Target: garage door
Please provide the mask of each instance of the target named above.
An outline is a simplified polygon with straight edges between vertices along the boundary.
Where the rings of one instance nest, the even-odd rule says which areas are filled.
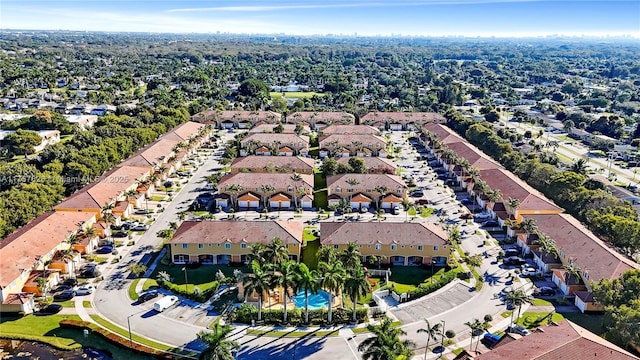
[[[249,201],[249,207],[251,208],[255,208],[259,207],[259,201]]]
[[[352,208],[369,207],[370,203],[368,202],[359,202],[355,201],[357,202],[351,202],[350,204]]]
[[[382,202],[382,204],[381,205],[383,209],[389,209],[393,207],[393,203],[391,202]]]
[[[395,130],[397,131],[402,130],[402,124],[391,124],[390,127],[391,130]]]
[[[270,201],[270,206],[273,208],[287,208],[291,206],[291,202],[289,201]]]
[[[228,202],[227,199],[217,199],[216,202],[216,206],[222,207],[226,207],[228,206]]]

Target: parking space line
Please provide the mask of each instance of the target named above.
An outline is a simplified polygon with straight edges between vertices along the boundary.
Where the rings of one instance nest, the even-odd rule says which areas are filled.
[[[358,360],[359,358],[358,356],[351,346],[349,342],[349,339],[345,337],[343,337],[347,345],[352,353],[354,357],[354,359]],[[355,341],[354,339],[354,343],[355,345]],[[355,337],[354,335],[353,337]]]

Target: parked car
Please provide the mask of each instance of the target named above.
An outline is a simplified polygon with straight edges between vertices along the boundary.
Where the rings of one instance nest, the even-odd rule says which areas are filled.
[[[470,213],[464,213],[459,217],[462,219],[473,219],[475,217],[474,214]]]
[[[63,301],[67,301],[72,299],[76,294],[73,290],[67,290],[63,291],[54,295],[53,300],[57,302]]]
[[[491,348],[502,338],[500,337],[502,336],[489,333],[487,333],[483,336],[482,341],[487,347]]]
[[[125,230],[129,230],[133,227],[140,225],[142,224],[136,221],[127,221],[122,224],[122,228]]]
[[[422,197],[424,196],[424,192],[421,190],[413,190],[410,194],[411,197]]]
[[[496,221],[487,221],[483,223],[482,226],[483,227],[489,228],[490,227],[500,227],[499,223]]]
[[[525,277],[535,276],[537,274],[537,270],[534,268],[529,266],[522,269],[521,274]]]
[[[155,298],[158,297],[159,293],[157,291],[153,290],[142,293],[142,294],[139,295],[138,300],[139,303],[143,303]]]
[[[75,285],[61,284],[52,290],[53,293],[59,293],[64,291],[75,290]]]
[[[86,285],[79,287],[76,291],[76,295],[80,296],[84,295],[88,295],[93,293],[95,289],[92,285]]]
[[[418,199],[417,201],[416,199],[416,204],[419,205],[428,205],[430,203],[428,199]]]
[[[89,269],[82,270],[79,275],[79,277],[84,278],[96,278],[101,276],[101,272],[98,269],[94,268],[87,268]]]
[[[476,203],[471,199],[467,198],[466,198],[461,200],[462,204],[467,205],[472,205]]]
[[[149,229],[149,226],[145,224],[140,224],[136,226],[131,228],[130,230],[135,231],[145,231]]]
[[[366,213],[368,212],[368,208],[366,207],[361,207],[359,210],[360,213]]]
[[[505,257],[517,256],[520,255],[520,250],[516,248],[508,248],[504,250]]]
[[[135,214],[143,215],[145,214],[149,214],[149,210],[143,209],[136,209],[135,212]]]
[[[100,254],[109,254],[113,252],[114,248],[110,246],[104,246],[100,248],[99,247],[96,251],[95,249],[95,253]]]
[[[516,325],[514,324],[507,327],[506,332],[518,334],[522,336],[526,336],[530,334],[530,332],[525,328],[519,325]]]
[[[63,308],[64,307],[58,304],[50,304],[35,313],[37,315],[51,315],[59,313]]]
[[[100,241],[99,239],[98,245],[99,247],[110,246],[112,247],[116,245],[115,244],[112,240],[105,239],[101,239]]]
[[[401,214],[400,213],[400,207],[398,206],[394,206],[392,209],[392,214],[397,215]]]
[[[550,287],[542,286],[544,287],[539,287],[537,291],[533,293],[535,294],[533,295],[540,296],[554,296],[556,293],[555,289],[554,289]]]
[[[510,256],[512,257],[504,258],[503,260],[503,264],[506,265],[517,265],[515,266],[521,265],[526,263],[526,260],[516,256]]]
[[[112,237],[121,238],[128,237],[128,232],[124,231],[117,231],[112,234]]]
[[[77,286],[78,284],[78,283],[77,279],[73,278],[69,278],[65,280],[64,280],[63,284],[66,285],[73,286]]]

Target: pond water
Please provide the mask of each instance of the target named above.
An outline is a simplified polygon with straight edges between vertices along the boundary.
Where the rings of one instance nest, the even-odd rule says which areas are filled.
[[[65,351],[59,350],[47,345],[30,341],[0,340],[0,358],[4,359],[9,357],[14,360],[29,360],[33,359],[48,360],[57,360],[61,359],[70,360],[109,360],[113,359],[112,355],[108,352],[95,349],[89,347],[78,351]]]

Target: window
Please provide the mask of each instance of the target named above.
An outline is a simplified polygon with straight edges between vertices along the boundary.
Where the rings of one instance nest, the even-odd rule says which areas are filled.
[[[225,249],[230,249],[231,248],[231,244],[230,243],[226,243],[225,245]]]
[[[583,275],[584,279],[586,280],[590,279],[589,278],[588,272],[584,272]]]
[[[242,243],[241,246],[242,249],[246,249],[247,248],[247,244],[246,243]]]
[[[422,245],[418,245],[417,250],[419,251],[423,251],[423,246]]]
[[[334,245],[334,249],[337,249],[335,250],[339,249],[339,245],[335,244]]]
[[[348,191],[346,192],[350,193],[354,192],[354,189],[350,189],[352,188],[346,190]]]
[[[189,248],[188,247],[188,244],[182,244],[182,248],[185,249]]]
[[[203,249],[204,248],[204,244],[198,244],[198,249]]]
[[[375,249],[376,250],[381,250],[381,245],[380,244],[376,244]]]
[[[338,188],[335,189],[336,194],[337,193],[341,193],[341,191],[342,189],[338,187]]]
[[[434,252],[435,251],[438,251],[439,249],[439,245],[438,247],[437,245],[433,247]]]
[[[396,244],[392,244],[391,246],[391,250],[395,251],[396,249],[397,251],[397,245]]]

